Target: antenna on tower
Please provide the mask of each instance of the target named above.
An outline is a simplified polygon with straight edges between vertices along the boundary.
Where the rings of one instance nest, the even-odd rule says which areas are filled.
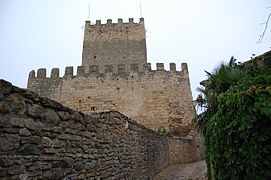
[[[89,4],[89,11],[88,12],[89,18],[88,18],[90,22],[90,2]]]
[[[140,2],[140,16],[143,17],[142,14],[141,1]]]

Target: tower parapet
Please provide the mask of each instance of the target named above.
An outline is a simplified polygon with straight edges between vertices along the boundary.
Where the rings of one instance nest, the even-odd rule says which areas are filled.
[[[129,22],[124,22],[119,18],[117,23],[113,23],[112,19],[108,19],[106,24],[102,24],[100,20],[96,20],[96,24],[91,25],[90,21],[86,21],[85,27],[83,48],[82,63],[83,66],[95,65],[120,64],[142,64],[147,62],[146,41],[145,34],[144,19],[141,17],[138,23],[134,22],[134,18],[129,18]]]
[[[37,75],[33,69],[29,74],[29,78],[28,80],[31,84],[31,80],[36,79],[42,79],[47,78],[47,81],[52,78],[52,79],[56,78],[65,78],[63,79],[71,78],[75,78],[78,76],[82,76],[86,77],[91,76],[105,77],[104,74],[111,73],[113,77],[114,76],[117,77],[124,74],[129,77],[132,73],[135,75],[134,73],[138,73],[138,77],[139,76],[143,74],[154,73],[152,74],[158,73],[163,70],[165,74],[169,74],[174,72],[183,75],[186,73],[187,69],[187,64],[182,62],[181,67],[183,68],[179,71],[176,70],[176,64],[174,63],[170,63],[170,70],[165,70],[164,67],[164,63],[156,63],[156,69],[152,69],[151,64],[152,63],[146,63],[142,64],[127,64],[107,65],[99,65],[81,66],[77,66],[77,70],[75,74],[74,72],[74,68],[73,66],[69,66],[65,68],[65,71],[63,77],[60,76],[59,72],[59,68],[53,68],[51,71],[50,76],[47,76],[47,71],[45,68],[41,68],[37,70]],[[112,79],[111,76],[110,79]]]

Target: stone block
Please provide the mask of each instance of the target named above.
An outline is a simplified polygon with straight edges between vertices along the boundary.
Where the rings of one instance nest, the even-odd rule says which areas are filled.
[[[43,173],[42,174],[42,179],[62,179],[64,177],[64,173],[65,173],[63,169],[61,168],[54,168],[49,170],[48,170]]]
[[[43,148],[39,145],[33,144],[25,144],[20,147],[19,152],[23,154],[24,155],[41,155],[42,153]]]
[[[4,138],[0,137],[0,152],[8,152],[12,150],[18,149],[20,144],[19,143],[19,139],[12,139]]]
[[[50,138],[46,137],[42,137],[42,146],[45,147],[51,147],[52,145],[52,140]]]
[[[25,127],[25,118],[22,118],[12,117],[8,120],[10,120],[10,124],[13,126],[18,127]]]
[[[77,162],[73,165],[73,168],[78,171],[82,170],[84,168],[84,164],[83,161],[79,161]]]
[[[93,162],[89,162],[85,163],[84,169],[85,168],[87,170],[93,169],[96,165],[96,163],[94,160]]]
[[[28,115],[34,118],[43,118],[44,112],[43,114],[44,110],[40,105],[34,104],[33,105],[29,105],[27,109],[27,113],[26,111],[27,115]]]
[[[6,168],[2,168],[1,166],[0,171],[0,177],[3,177],[7,175],[7,169]]]
[[[21,129],[19,131],[19,135],[24,136],[30,136],[31,134],[31,132],[26,128]]]
[[[8,174],[13,175],[17,175],[18,174],[22,171],[22,167],[19,165],[15,165],[13,166],[8,168]]]
[[[50,109],[46,109],[44,114],[45,118],[44,116],[44,121],[53,125],[57,125],[59,121],[59,117],[58,115],[54,110]]]

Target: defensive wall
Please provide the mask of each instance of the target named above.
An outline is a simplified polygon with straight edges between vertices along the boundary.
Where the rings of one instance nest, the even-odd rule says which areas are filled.
[[[60,77],[58,68],[52,69],[50,78],[46,74],[46,69],[38,69],[37,75],[34,70],[30,72],[28,82],[27,88],[35,92],[41,96],[50,98],[59,102],[64,105],[76,110],[87,113],[116,110],[129,117],[137,121],[147,127],[154,130],[163,127],[177,135],[186,136],[190,129],[191,121],[195,115],[195,111],[193,105],[189,79],[188,68],[186,63],[182,63],[180,71],[177,71],[175,63],[170,63],[170,69],[165,71],[163,63],[157,63],[156,70],[152,70],[150,62],[142,64],[131,64],[78,66],[76,75],[73,72],[73,67],[67,67],[64,76]]]
[[[45,98],[40,97],[36,94],[26,89],[20,89],[3,80],[0,80],[0,179],[114,179],[151,179],[159,172],[170,164],[192,162],[198,160],[199,156],[196,149],[196,139],[192,134],[187,138],[174,139],[160,135],[116,111],[87,114],[67,108],[55,101]],[[55,82],[60,81],[64,84],[66,79],[57,77],[45,78],[44,73],[40,70],[37,78],[44,78],[44,82],[49,81],[53,83],[53,78],[55,78]]]

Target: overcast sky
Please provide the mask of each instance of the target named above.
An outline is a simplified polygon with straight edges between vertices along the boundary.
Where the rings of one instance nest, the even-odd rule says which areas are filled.
[[[271,0],[150,0],[26,0],[0,0],[0,79],[5,79],[17,86],[25,88],[27,84],[28,73],[33,69],[46,68],[48,76],[52,68],[58,67],[62,76],[66,66],[76,66],[81,65],[83,38],[83,27],[85,20],[89,20],[89,3],[90,5],[90,19],[93,23],[97,19],[101,19],[103,24],[108,19],[113,19],[113,22],[117,22],[117,18],[122,18],[126,23],[129,17],[134,17],[137,22],[140,16],[140,1],[142,9],[142,15],[145,19],[148,61],[152,63],[153,69],[156,62],[164,62],[167,70],[169,62],[175,62],[179,70],[181,62],[187,62],[189,68],[191,85],[194,99],[197,95],[196,88],[199,82],[206,78],[204,70],[211,71],[222,61],[228,61],[232,55],[240,61],[249,60],[252,54],[259,55],[271,49],[271,23],[261,44],[257,44],[260,35],[263,31],[265,26],[260,24],[266,20],[271,10]]]

